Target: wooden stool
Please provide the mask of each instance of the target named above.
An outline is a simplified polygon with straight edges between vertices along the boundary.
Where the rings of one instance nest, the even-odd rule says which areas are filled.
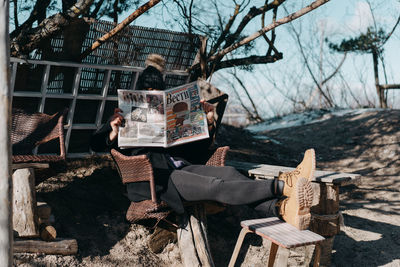
[[[233,254],[229,263],[229,267],[233,267],[235,263],[245,236],[248,233],[254,233],[271,241],[271,248],[268,262],[268,266],[271,267],[274,265],[276,254],[279,246],[286,249],[315,244],[315,248],[314,267],[319,266],[320,254],[320,248],[319,243],[325,238],[315,233],[308,230],[301,231],[276,217],[271,217],[269,218],[265,218],[242,221],[241,223],[242,229],[238,238]],[[279,262],[278,266],[287,266],[288,255]]]

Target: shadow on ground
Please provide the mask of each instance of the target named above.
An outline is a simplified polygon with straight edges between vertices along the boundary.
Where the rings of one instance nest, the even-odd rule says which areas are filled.
[[[117,172],[109,167],[105,167],[95,170],[88,176],[81,178],[72,174],[67,180],[60,180],[55,177],[46,180],[42,186],[46,190],[40,190],[37,195],[38,199],[47,202],[51,207],[56,220],[55,225],[59,237],[70,238],[74,238],[78,240],[79,254],[81,257],[106,255],[113,246],[124,237],[129,230],[129,223],[125,221],[125,211],[129,205],[129,201],[123,194],[123,187]],[[49,188],[58,188],[53,191]]]

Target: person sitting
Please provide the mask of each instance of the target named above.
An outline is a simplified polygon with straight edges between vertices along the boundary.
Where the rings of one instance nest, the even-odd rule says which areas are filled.
[[[315,153],[313,149],[306,150],[302,161],[293,172],[280,173],[278,179],[254,180],[243,175],[233,167],[229,166],[218,167],[203,165],[212,153],[209,148],[213,141],[211,137],[206,139],[169,148],[149,147],[141,147],[125,149],[118,148],[118,130],[124,120],[120,109],[116,108],[114,113],[108,121],[98,130],[93,135],[91,141],[91,147],[93,151],[108,151],[113,148],[125,155],[147,155],[152,165],[155,179],[157,197],[163,201],[178,214],[184,214],[183,201],[215,201],[230,205],[242,205],[249,204],[257,211],[265,216],[277,216],[300,229],[305,229],[309,226],[310,218],[310,209],[313,195],[310,181],[313,177],[315,168]],[[166,86],[163,77],[165,61],[161,55],[151,54],[146,58],[146,68],[138,78],[136,90],[164,90]],[[134,202],[142,201],[151,198],[148,182],[127,183],[127,193],[129,199]],[[201,101],[207,116],[207,122],[212,128],[214,107],[209,103]]]

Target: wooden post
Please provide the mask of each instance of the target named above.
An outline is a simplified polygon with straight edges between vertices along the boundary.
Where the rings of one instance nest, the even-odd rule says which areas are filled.
[[[206,224],[206,219],[205,210],[203,205],[196,205],[193,207],[186,207],[189,214],[188,223],[184,229],[180,228],[177,230],[178,242],[181,256],[184,266],[189,267],[201,266],[208,267],[213,267],[214,265],[210,251],[207,237]]]
[[[12,176],[13,186],[13,229],[17,232],[19,237],[39,237],[38,218],[36,204],[35,181],[34,172],[33,168],[24,168],[15,170]]]
[[[312,216],[310,226],[310,230],[323,236],[326,238],[320,245],[321,252],[320,265],[323,266],[330,266],[334,238],[340,231],[339,199],[339,186],[331,183],[313,183],[314,195],[314,201],[318,203],[317,205],[311,207]]]
[[[10,68],[10,58],[9,53],[10,49],[9,42],[9,0],[2,0],[0,6],[0,90],[0,203],[1,201],[0,210],[0,266],[12,266],[12,226],[11,221],[12,217],[11,202],[11,191],[12,186],[11,177],[11,153],[10,138],[11,112],[9,68]]]

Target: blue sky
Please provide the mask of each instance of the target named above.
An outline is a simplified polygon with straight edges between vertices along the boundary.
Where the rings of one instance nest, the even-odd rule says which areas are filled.
[[[276,43],[279,50],[284,53],[284,58],[276,63],[263,66],[258,66],[251,72],[238,71],[239,75],[245,84],[263,115],[267,117],[288,112],[294,108],[293,104],[288,100],[288,96],[295,98],[302,94],[309,100],[308,94],[312,94],[312,85],[311,78],[305,69],[295,43],[289,33],[290,26],[282,24],[277,30],[278,39]],[[318,56],[321,34],[335,42],[339,42],[344,38],[354,37],[373,25],[373,18],[368,3],[364,0],[331,0],[331,1],[301,18],[293,22],[293,27],[302,32],[301,38],[303,45],[314,45],[307,50],[309,56]],[[340,107],[356,106],[355,97],[361,106],[371,103],[376,103],[377,99],[374,84],[371,55],[349,54],[346,59],[341,69],[342,80],[332,80],[331,91]],[[384,54],[388,83],[400,83],[400,54],[397,50],[400,46],[400,26],[386,44]],[[400,2],[396,0],[374,0],[369,2],[374,11],[374,17],[377,24],[391,28],[400,12]],[[231,85],[226,82],[224,77],[229,77],[226,71],[221,71],[212,77],[212,82],[232,95]],[[138,25],[165,28],[161,20],[155,20],[153,16],[143,16],[134,23]],[[326,63],[335,66],[339,63],[342,54],[332,54],[325,45],[324,51]],[[390,90],[388,98],[393,107],[400,108],[400,90]],[[296,4],[289,12],[306,5],[312,1],[287,1]],[[257,42],[256,48],[261,53],[266,50],[261,37]],[[249,24],[249,33],[256,31],[258,26]],[[327,66],[324,70],[327,76],[334,68]],[[300,81],[290,83],[288,80],[293,79],[294,73]],[[384,83],[383,71],[380,71],[381,83]],[[282,17],[286,14],[282,10],[278,17]],[[246,99],[244,92],[240,93],[242,99]],[[314,72],[319,73],[316,69],[318,65],[314,64]],[[265,73],[269,73],[269,79],[265,78]],[[240,89],[236,83],[236,88]],[[259,24],[258,19],[255,23]]]

